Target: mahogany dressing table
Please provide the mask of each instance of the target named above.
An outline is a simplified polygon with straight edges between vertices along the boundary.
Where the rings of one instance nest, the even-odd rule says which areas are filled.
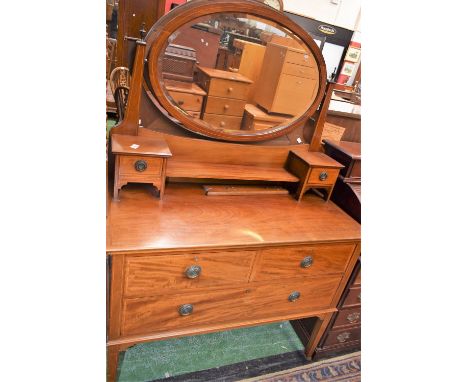
[[[290,320],[305,346],[305,357],[311,359],[322,335],[334,312],[360,254],[360,225],[333,203],[311,193],[303,193],[300,202],[292,195],[301,183],[301,178],[289,170],[289,158],[292,151],[308,158],[308,152],[318,151],[322,125],[307,140],[310,118],[327,97],[325,63],[320,51],[311,37],[301,28],[281,13],[255,0],[197,0],[177,7],[153,26],[144,39],[137,40],[128,104],[124,120],[111,131],[112,136],[124,135],[164,141],[171,153],[165,167],[166,184],[164,198],[153,198],[150,185],[132,184],[123,187],[119,193],[120,201],[110,200],[107,222],[108,300],[108,381],[115,381],[119,353],[138,343]],[[190,44],[189,31],[201,22],[213,29],[235,28],[238,33],[259,33],[254,24],[261,20],[257,28],[267,23],[288,44],[298,44],[317,77],[308,106],[295,115],[259,129],[246,129],[212,124],[174,100],[164,82],[160,65],[166,49],[175,36],[186,45]],[[290,190],[290,193],[240,194],[207,196],[203,185],[259,185]],[[195,69],[194,83],[205,89],[198,81],[202,79],[208,62],[217,62],[214,56]],[[195,49],[198,58],[220,49],[203,48],[198,41],[186,49]],[[296,63],[286,62],[289,72],[273,76],[280,82],[282,75],[293,76]],[[219,91],[233,89],[232,83],[218,83]],[[260,77],[249,79],[253,88],[261,88]],[[237,118],[243,118],[248,112],[245,105]],[[200,109],[206,111],[207,96]],[[262,110],[267,115],[275,116],[269,110]],[[320,113],[326,113],[326,107],[321,106]],[[109,161],[111,175],[114,163]],[[326,162],[335,164],[329,157]]]

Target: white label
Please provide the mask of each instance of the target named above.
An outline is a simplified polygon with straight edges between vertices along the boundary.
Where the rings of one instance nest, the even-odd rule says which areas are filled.
[[[130,148],[135,149],[139,148],[141,146],[137,144],[132,144],[130,147]]]
[[[302,143],[302,142],[301,138],[297,138],[297,143]]]

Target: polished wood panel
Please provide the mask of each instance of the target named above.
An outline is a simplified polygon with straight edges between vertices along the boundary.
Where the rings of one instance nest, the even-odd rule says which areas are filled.
[[[127,258],[126,263],[125,288],[125,296],[139,296],[165,294],[168,289],[180,291],[203,287],[242,282],[248,282],[256,251],[226,251],[224,252],[205,252],[180,255],[167,255],[132,257]],[[189,279],[185,273],[192,264],[201,267],[201,273],[197,278]]]
[[[109,208],[108,231],[108,251],[138,251],[153,250],[162,251],[170,249],[246,246],[258,246],[303,243],[318,241],[351,241],[360,239],[360,225],[347,215],[332,202],[324,203],[322,199],[314,195],[305,195],[299,205],[290,195],[280,196],[245,196],[234,201],[232,196],[205,197],[203,188],[198,185],[168,183],[164,199],[156,200],[148,191],[138,187],[129,186],[120,193],[121,203],[111,202]]]
[[[307,184],[312,185],[334,185],[336,181],[339,174],[340,169],[320,168],[312,168],[307,181]],[[320,180],[320,174],[323,174],[321,173],[326,173],[328,178],[324,180]]]
[[[151,156],[166,157],[170,157],[172,154],[164,139],[158,138],[153,138],[138,136],[116,134],[111,136],[112,150],[113,154],[121,154],[145,156],[147,155]]]
[[[122,334],[129,335],[147,332],[161,332],[182,326],[186,327],[201,326],[207,326],[221,322],[235,323],[247,319],[281,317],[287,319],[288,315],[307,314],[315,309],[326,308],[330,303],[337,285],[341,281],[340,277],[312,279],[306,285],[301,281],[276,284],[253,285],[242,288],[222,288],[214,291],[190,292],[177,295],[135,299],[124,299],[123,314]],[[178,309],[182,304],[191,304],[193,308],[193,313],[187,316],[180,316]],[[287,299],[293,291],[300,291],[300,296],[294,303]]]
[[[316,91],[317,86],[317,82],[315,79],[307,78],[303,78],[286,74],[284,74],[280,77],[276,91],[278,95],[275,99],[275,104],[268,110],[271,112],[287,114],[295,116],[301,115],[307,108],[311,102]]]
[[[316,62],[313,58],[313,56],[304,50],[299,49],[290,47],[286,50],[285,62],[300,65],[312,68],[317,71],[317,66]]]
[[[303,78],[316,79],[317,79],[318,73],[313,67],[309,67],[296,64],[288,62],[284,64],[283,71],[284,74],[290,75]]]
[[[322,276],[328,274],[343,273],[355,247],[355,244],[335,244],[333,245],[323,245],[292,247],[269,249],[259,251],[259,259],[256,265],[256,271],[252,276],[252,280],[267,280],[280,278],[303,277],[313,277]],[[312,259],[312,265],[307,268],[301,267],[301,261],[310,256]]]

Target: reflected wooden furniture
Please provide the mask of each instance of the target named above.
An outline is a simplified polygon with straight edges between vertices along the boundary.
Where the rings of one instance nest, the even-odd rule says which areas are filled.
[[[114,380],[119,352],[137,343],[171,338],[313,316],[318,318],[309,333],[310,337],[305,344],[307,358],[311,357],[319,339],[331,317],[360,251],[360,226],[334,205],[323,201],[315,195],[305,195],[300,208],[290,195],[245,196],[241,197],[224,196],[206,197],[200,185],[182,184],[169,184],[164,199],[157,201],[140,187],[129,187],[122,191],[121,203],[111,202],[108,223],[108,252],[110,267],[108,366],[109,380]]]
[[[145,183],[150,183],[159,190],[160,199],[164,196],[166,160],[172,155],[166,143],[160,139],[151,139],[139,136],[112,134],[112,152],[115,156],[114,194],[113,193],[114,200],[119,200],[119,192],[122,187],[130,182]]]
[[[211,68],[199,67],[198,80],[199,84],[207,93],[207,97],[203,109],[201,118],[216,127],[232,130],[240,130],[244,108],[246,104],[251,85],[253,81],[246,77],[238,73],[234,73]]]
[[[285,123],[290,117],[289,115],[269,114],[254,105],[250,104],[246,104],[245,107],[244,118],[242,124],[242,129],[247,130],[262,130],[271,128]]]
[[[340,174],[345,182],[356,183],[360,183],[361,179],[361,144],[356,142],[324,140],[324,150],[326,154],[338,161],[344,166],[340,173]]]
[[[343,165],[322,153],[305,151],[292,150],[289,155],[287,166],[288,170],[300,178],[300,182],[295,194],[296,198],[300,201],[307,190],[312,189],[323,189],[327,190],[326,202],[329,200],[336,182],[339,172]]]
[[[166,49],[162,63],[162,72],[163,78],[173,80],[189,82],[193,82],[196,63],[196,54],[195,50],[189,47],[182,46],[173,44],[169,44]]]
[[[197,85],[194,83],[186,83],[177,81],[165,80],[165,87],[169,94],[174,100],[175,104],[179,106],[185,110],[191,115],[195,117],[200,118],[201,111],[204,100],[207,93]]]
[[[315,97],[318,87],[319,70],[313,56],[300,49],[280,45],[268,42],[267,46],[260,78],[258,80],[256,93],[254,98],[255,102],[269,112],[287,114],[294,116],[302,114],[307,108]]]

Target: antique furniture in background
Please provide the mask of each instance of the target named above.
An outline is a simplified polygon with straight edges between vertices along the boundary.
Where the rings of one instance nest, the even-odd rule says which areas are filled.
[[[150,139],[139,136],[112,134],[112,152],[115,156],[114,194],[113,195],[114,200],[119,200],[119,190],[129,182],[146,183],[152,184],[159,192],[160,199],[164,196],[165,182],[166,159],[172,155],[165,141],[158,139]]]
[[[170,44],[166,50],[162,65],[163,77],[165,79],[169,79],[187,82],[193,82],[196,62],[196,52],[193,48],[172,44]]]
[[[361,266],[359,260],[354,269],[351,277],[338,305],[338,311],[334,314],[326,331],[321,339],[314,359],[320,359],[358,350],[360,349],[361,282]],[[361,160],[360,143],[344,141],[340,142],[325,140],[324,147],[326,153],[344,165],[339,177],[332,195],[332,200],[356,220],[360,223],[361,219]]]
[[[325,201],[313,193],[306,193],[299,204],[290,194],[276,194],[277,186],[297,187],[301,179],[286,168],[290,152],[307,155],[321,135],[320,128],[305,141],[304,133],[319,104],[324,103],[326,76],[323,58],[312,38],[284,15],[254,0],[197,0],[177,7],[152,27],[143,41],[137,41],[127,109],[123,121],[111,131],[113,139],[120,135],[140,139],[165,141],[172,155],[167,161],[165,175],[167,182],[164,198],[154,199],[150,186],[128,185],[120,191],[119,200],[109,204],[107,244],[109,281],[108,292],[108,380],[115,380],[119,353],[137,343],[205,333],[287,320],[292,320],[305,346],[305,356],[310,359],[336,308],[360,253],[360,226],[333,203]],[[201,19],[215,29],[235,25],[256,33],[266,24],[280,36],[295,40],[313,61],[318,72],[316,93],[298,113],[262,130],[219,127],[189,112],[185,100],[179,98],[184,86],[163,79],[161,60],[169,43],[173,43],[188,28],[199,24]],[[201,110],[210,115],[209,97],[229,99],[229,108],[239,99],[245,104],[250,82],[232,83],[244,75],[224,70],[224,78],[216,77],[212,68],[207,69],[200,63],[196,68],[198,84],[209,78],[211,84],[205,87]],[[274,186],[275,193],[256,195],[207,195],[203,184],[227,185],[232,183],[237,185]],[[197,60],[212,49],[188,42],[183,44],[196,50]],[[232,98],[217,92],[223,88]],[[215,59],[222,44],[220,39],[215,54]]]

